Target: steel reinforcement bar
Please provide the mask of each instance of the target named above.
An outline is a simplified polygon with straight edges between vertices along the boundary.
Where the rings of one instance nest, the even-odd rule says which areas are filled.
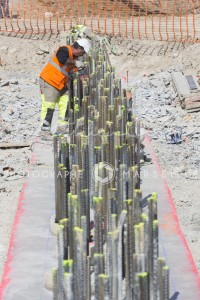
[[[173,0],[169,1],[159,0],[103,0],[98,1],[94,0],[75,1],[69,0],[62,1],[42,0],[1,0],[0,5],[0,32],[9,32],[46,35],[44,34],[57,34],[63,31],[70,30],[73,25],[79,24],[83,24],[90,28],[93,32],[129,38],[150,39],[165,41],[190,42],[194,43],[199,41],[200,35],[199,23],[200,19],[200,0]]]
[[[133,112],[133,101],[127,99],[125,90],[121,91],[121,81],[115,77],[115,71],[107,59],[106,49],[102,43],[93,40],[91,55],[85,59],[86,76],[77,73],[70,83],[69,128],[69,134],[65,136],[54,135],[54,147],[56,221],[58,225],[58,267],[53,270],[54,285],[53,290],[54,300],[107,299],[147,300],[156,299],[169,300],[169,271],[164,259],[159,257],[158,243],[157,196],[154,192],[148,199],[148,210],[143,212],[142,201],[142,193],[140,187],[139,156],[140,141],[138,127],[138,121]],[[67,42],[72,42],[72,38]]]

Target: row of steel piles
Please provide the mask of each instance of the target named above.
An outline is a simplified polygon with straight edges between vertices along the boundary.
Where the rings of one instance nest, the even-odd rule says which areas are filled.
[[[85,60],[85,65],[88,75],[81,79],[78,73],[70,84],[69,127],[69,137],[59,136],[54,136],[55,197],[56,207],[56,221],[59,225],[58,236],[58,267],[53,271],[54,285],[54,300],[107,299],[127,299],[142,300],[169,299],[169,276],[168,269],[163,258],[159,258],[158,241],[157,197],[154,192],[148,200],[148,213],[143,211],[142,193],[140,189],[140,157],[139,123],[133,114],[133,108],[132,101],[127,101],[125,92],[121,92],[121,81],[115,78],[115,73],[109,62],[106,50],[102,44],[93,41],[93,50],[90,57]],[[95,223],[92,230],[91,223]]]

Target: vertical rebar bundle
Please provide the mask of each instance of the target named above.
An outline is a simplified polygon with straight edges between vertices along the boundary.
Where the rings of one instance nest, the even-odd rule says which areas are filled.
[[[54,300],[89,300],[93,298],[101,300],[109,299],[116,300],[169,300],[169,271],[163,259],[159,257],[157,207],[157,196],[154,192],[148,199],[148,213],[144,213],[142,205],[142,192],[140,188],[140,123],[134,114],[132,103],[122,95],[121,86],[121,81],[115,78],[115,73],[109,62],[105,46],[93,39],[93,49],[90,57],[85,62],[87,73],[82,79],[78,73],[69,85],[70,103],[69,119],[73,122],[69,125],[70,143],[64,136],[54,136],[55,201],[56,213],[56,222],[59,222],[58,237],[58,268],[53,270],[53,286]]]

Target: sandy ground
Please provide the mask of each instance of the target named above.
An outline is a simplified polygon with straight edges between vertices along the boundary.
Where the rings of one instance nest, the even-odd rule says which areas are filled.
[[[40,70],[48,60],[50,55],[58,46],[63,44],[63,36],[59,36],[51,39],[37,39],[37,37],[30,39],[15,37],[1,35],[0,56],[0,95],[1,109],[0,123],[1,129],[0,142],[33,141],[39,125],[40,98],[38,84],[38,78]],[[198,74],[200,62],[200,52],[199,45],[185,45],[173,43],[150,41],[131,41],[114,38],[109,40],[114,47],[110,53],[111,62],[115,66],[117,76],[125,79],[128,69],[130,82],[136,78],[153,74],[172,67],[180,67],[194,74]],[[30,167],[31,163],[30,159],[32,154],[30,148],[22,148],[13,150],[0,150],[0,218],[4,220],[1,225],[0,244],[0,279],[2,274],[4,263],[6,259],[12,225],[18,201],[19,194],[26,179],[27,175],[27,171]],[[173,163],[165,159],[165,146],[160,140],[152,140],[153,144],[156,150],[161,167],[166,173],[166,180],[170,188],[175,201],[181,227],[185,235],[197,266],[200,271],[200,263],[198,254],[198,250],[200,245],[199,237],[200,219],[198,199],[200,195],[200,189],[199,182],[182,177],[180,178],[171,178],[169,175],[173,167]],[[199,114],[193,114],[193,119],[199,118]],[[158,127],[160,123],[152,124],[152,128]],[[175,155],[172,148],[167,150],[171,154]],[[192,51],[193,57],[190,56]]]

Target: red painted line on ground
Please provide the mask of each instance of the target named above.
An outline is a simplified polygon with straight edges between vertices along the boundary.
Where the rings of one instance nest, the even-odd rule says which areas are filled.
[[[30,159],[31,164],[34,164],[36,161],[36,155],[37,154],[33,153],[32,154],[31,161]]]
[[[5,264],[1,282],[0,287],[0,300],[3,300],[3,294],[6,287],[9,283],[11,279],[9,278],[9,274],[11,269],[10,265],[12,261],[13,257],[13,254],[12,254],[15,244],[15,235],[17,227],[18,224],[23,213],[23,204],[25,197],[24,195],[28,185],[28,181],[26,181],[23,185],[18,199],[18,203],[11,232],[10,241],[8,250],[7,259]],[[36,160],[36,156],[35,153],[32,153],[32,156],[30,161],[32,165]]]
[[[12,260],[13,254],[12,256],[12,251],[14,247],[15,241],[15,234],[17,226],[19,222],[21,216],[23,212],[23,203],[25,191],[27,187],[27,183],[26,181],[23,185],[22,190],[18,199],[18,204],[14,220],[12,227],[11,235],[10,240],[8,251],[7,259],[4,268],[4,270],[0,287],[0,300],[4,299],[3,298],[3,293],[5,288],[8,284],[10,281],[9,275],[10,269],[10,264]]]
[[[153,162],[155,165],[157,169],[159,174],[162,178],[163,183],[168,196],[169,201],[171,206],[172,216],[175,221],[177,230],[176,232],[180,237],[186,250],[189,262],[190,262],[191,269],[194,274],[197,281],[197,284],[199,287],[200,290],[200,276],[196,267],[195,263],[188,245],[184,235],[180,226],[178,218],[174,201],[170,190],[167,183],[166,182],[162,175],[163,173],[158,161],[158,159],[152,145],[150,140],[148,136],[146,134],[145,141],[148,144],[150,152]]]

